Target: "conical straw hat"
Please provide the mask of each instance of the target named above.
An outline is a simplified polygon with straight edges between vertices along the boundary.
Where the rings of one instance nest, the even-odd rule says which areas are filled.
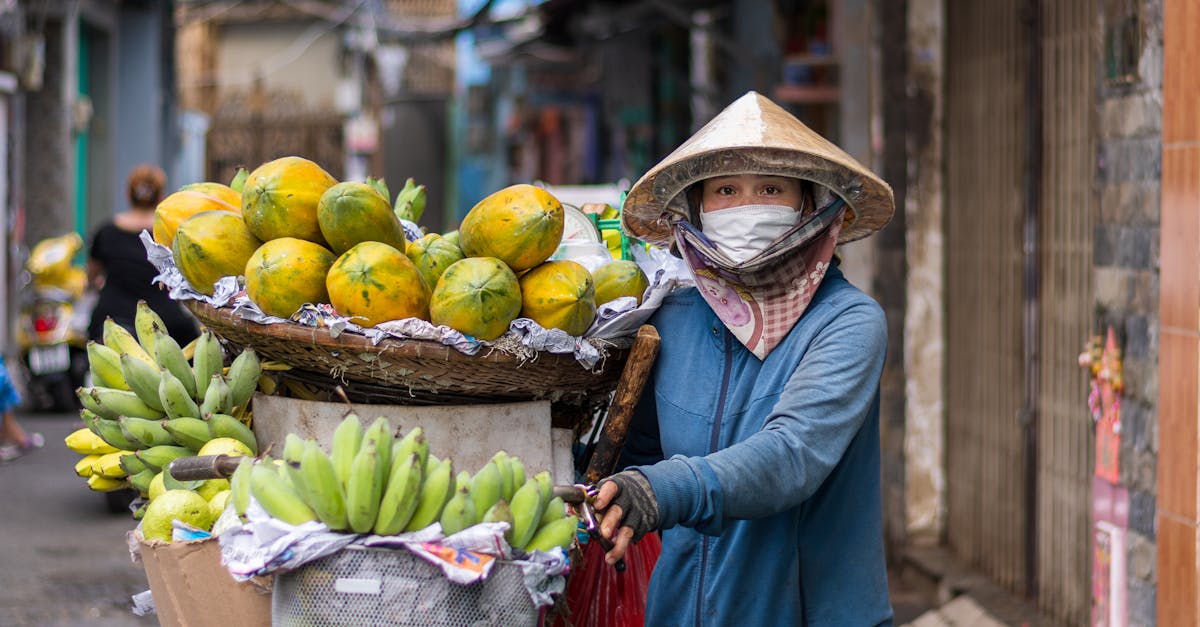
[[[672,224],[690,217],[685,191],[693,184],[715,176],[737,174],[766,174],[787,176],[813,181],[842,197],[850,207],[838,241],[843,243],[862,238],[880,229],[888,223],[894,211],[894,201],[891,187],[846,153],[810,129],[789,113],[762,95],[751,91],[731,104],[637,182],[626,197],[622,212],[622,225],[629,235],[667,249],[672,243]]]

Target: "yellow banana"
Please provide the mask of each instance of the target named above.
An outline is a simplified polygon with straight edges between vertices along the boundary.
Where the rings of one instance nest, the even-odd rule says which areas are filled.
[[[412,517],[418,505],[422,478],[422,462],[418,454],[414,453],[404,458],[398,458],[394,464],[388,479],[374,527],[375,533],[381,535],[393,535],[402,531]]]
[[[477,522],[475,510],[468,487],[464,485],[456,491],[454,495],[445,506],[441,515],[440,520],[443,534],[449,536],[473,525]],[[460,482],[464,478],[460,475]]]
[[[162,421],[163,428],[170,433],[176,444],[187,447],[193,451],[197,451],[212,438],[208,423],[201,419],[188,417],[181,417]]]
[[[82,457],[74,466],[74,470],[77,475],[85,478],[91,476],[92,472],[91,466],[101,457],[101,454],[90,454]]]
[[[343,490],[334,472],[332,462],[315,441],[310,440],[305,442],[299,465],[302,492],[306,500],[320,519],[332,530],[338,531],[345,530],[348,526],[347,512]]]
[[[94,491],[101,492],[109,492],[122,489],[128,486],[128,482],[122,479],[116,479],[105,477],[97,474],[93,474],[87,478],[88,487]]]
[[[207,401],[206,393],[214,375],[220,375],[223,369],[223,355],[219,342],[211,332],[206,331],[199,336],[192,366],[192,370],[194,374],[195,390],[194,398],[198,401]],[[226,412],[229,410],[222,407],[218,411]]]
[[[90,410],[84,409],[80,413],[81,417],[89,429],[115,450],[133,450],[137,447],[127,439],[121,431],[118,421],[102,418]]]
[[[355,533],[369,533],[375,524],[383,491],[382,480],[379,473],[380,458],[377,439],[364,438],[363,444],[353,462],[345,490],[345,497],[348,525]]]
[[[503,485],[499,468],[494,459],[485,464],[474,476],[470,482],[470,496],[476,513],[486,513],[502,496]]]
[[[135,453],[138,458],[148,468],[153,469],[157,472],[165,470],[170,463],[176,459],[194,455],[193,451],[186,447],[171,445],[158,445],[146,449],[140,450]]]
[[[106,478],[117,479],[121,479],[127,476],[127,474],[120,464],[120,457],[129,453],[126,451],[118,451],[116,452],[103,454],[93,463],[92,470],[92,475],[98,475]]]
[[[432,466],[423,482],[416,510],[404,528],[405,531],[415,531],[426,527],[439,520],[442,510],[455,491],[456,482],[454,478],[453,464],[450,459],[439,460],[436,466]],[[430,461],[436,458],[430,455]]]
[[[115,419],[119,416],[125,416],[149,419],[157,419],[163,417],[163,412],[154,409],[142,401],[134,392],[101,387],[85,387],[76,389],[77,395],[84,407],[104,418]]]
[[[277,381],[274,376],[273,376],[265,372],[259,376],[257,390],[267,395],[275,395],[279,386]]]
[[[322,399],[304,383],[290,379],[284,379],[283,382],[289,393],[293,398],[297,398],[303,400],[317,401]],[[260,380],[266,375],[260,375]]]
[[[536,480],[527,482],[516,491],[510,504],[513,519],[512,538],[510,542],[514,547],[521,548],[527,544],[536,532],[544,511],[540,483]]]
[[[521,548],[530,554],[534,551],[547,552],[556,547],[567,549],[575,538],[578,525],[578,518],[574,516],[567,516],[552,522],[538,530],[534,536]]]
[[[263,371],[285,371],[293,369],[292,365],[281,361],[273,360],[263,360],[260,364]]]
[[[251,496],[250,483],[250,473],[254,462],[248,458],[242,458],[230,479],[231,489],[231,499],[238,517],[244,520]]]
[[[395,441],[392,446],[392,465],[394,469],[397,460],[402,460],[415,453],[419,456],[420,466],[424,474],[428,457],[428,443],[422,428],[418,426],[409,431],[404,437]]]
[[[348,484],[351,467],[361,445],[363,437],[363,428],[358,415],[350,411],[345,416],[334,432],[331,443],[331,457],[337,477],[344,489]]]
[[[560,497],[553,497],[547,505],[539,524],[539,528],[544,527],[554,521],[565,517],[567,513],[565,504]]]
[[[138,449],[143,449],[155,446],[174,444],[174,440],[170,433],[166,431],[158,421],[138,418],[134,418],[122,416],[117,421],[125,438]]]
[[[130,389],[121,371],[120,356],[116,351],[100,343],[90,340],[87,344],[87,352],[89,367],[94,383],[103,387],[125,390]]]
[[[511,459],[506,451],[500,450],[492,457],[492,462],[496,464],[499,473],[500,485],[500,492],[497,498],[506,500],[511,499],[512,495],[516,488],[512,482],[512,478]],[[482,512],[487,510],[486,508],[478,510]],[[490,508],[491,504],[487,506]]]
[[[181,348],[186,358],[190,360],[194,359],[196,347],[199,337],[197,337]]]
[[[104,345],[112,349],[119,354],[127,353],[152,365],[156,365],[153,358],[140,344],[133,334],[110,318],[106,318],[103,324],[102,336]]]
[[[227,378],[231,391],[231,401],[234,406],[241,406],[247,403],[252,396],[258,384],[259,378],[262,372],[261,366],[256,352],[252,349],[246,348],[233,361],[230,366]]]
[[[172,374],[182,385],[190,399],[197,399],[197,385],[193,371],[177,342],[164,329],[155,329],[155,351],[154,356],[157,363]],[[199,414],[190,414],[194,416]]]
[[[199,408],[188,392],[184,383],[174,374],[165,368],[160,372],[159,397],[167,416],[171,418],[186,417],[200,417]]]
[[[118,451],[119,449],[111,445],[89,429],[87,427],[78,429],[66,436],[64,442],[69,449],[74,452],[85,455],[98,454],[110,454]]]
[[[222,437],[227,437],[235,439],[243,443],[257,456],[258,450],[258,445],[252,430],[242,422],[232,416],[225,414],[210,414],[204,418],[208,423],[210,434],[213,438]]]
[[[159,393],[159,386],[161,379],[160,369],[126,353],[120,356],[120,364],[124,378],[130,388],[142,402],[153,409],[159,411],[164,409]]]
[[[291,484],[286,481],[272,465],[253,465],[249,472],[251,495],[270,516],[292,525],[298,525],[317,519],[315,512],[307,505]]]
[[[212,376],[210,381],[206,387],[204,398],[199,408],[201,417],[212,413],[223,413],[228,414],[232,409],[230,390],[223,375],[218,372]]]
[[[148,469],[147,465],[140,460],[135,451],[124,451],[125,454],[120,457],[118,461],[126,475],[133,475]]]
[[[167,327],[159,315],[143,300],[139,300],[136,307],[135,316],[135,330],[138,341],[150,356],[157,359],[155,329],[165,332]]]

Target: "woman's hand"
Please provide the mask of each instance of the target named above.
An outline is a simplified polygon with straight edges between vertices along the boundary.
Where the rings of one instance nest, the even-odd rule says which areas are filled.
[[[647,533],[656,529],[658,524],[658,506],[653,490],[645,476],[636,470],[629,470],[614,475],[602,481],[594,505],[595,509],[601,513],[600,532],[602,536],[613,541],[614,547],[606,555],[606,563],[613,565],[624,556],[630,542],[639,540]]]

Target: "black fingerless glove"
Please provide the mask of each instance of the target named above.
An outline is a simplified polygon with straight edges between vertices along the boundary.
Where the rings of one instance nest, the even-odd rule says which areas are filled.
[[[619,491],[610,504],[619,506],[623,514],[623,519],[620,526],[629,526],[634,532],[633,540],[638,542],[646,533],[657,529],[659,520],[657,501],[652,487],[647,479],[641,472],[634,470],[626,470],[602,480],[601,485],[610,481],[618,486]]]

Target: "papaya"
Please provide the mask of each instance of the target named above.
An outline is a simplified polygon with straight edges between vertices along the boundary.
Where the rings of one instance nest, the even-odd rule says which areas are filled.
[[[388,199],[367,183],[355,182],[343,182],[330,187],[320,198],[317,209],[318,224],[322,235],[333,252],[340,255],[362,242],[369,241],[381,242],[404,252],[406,243],[404,232],[399,220],[393,212]]]
[[[546,329],[557,328],[573,336],[581,336],[591,325],[595,317],[596,303],[592,274],[582,265],[577,262],[568,260],[547,261],[522,275],[519,280],[522,302],[521,317],[530,318]]]
[[[338,182],[317,164],[301,157],[290,156],[277,159],[261,165],[248,175],[242,194],[242,213],[251,232],[263,242],[287,236],[326,246],[317,218],[317,209],[320,197]]]
[[[242,275],[248,260],[263,243],[252,235],[239,214],[229,211],[218,210],[199,213],[179,225],[172,246],[174,262],[193,289],[207,295],[214,294],[214,283],[222,277]]]
[[[250,257],[246,263],[244,272],[248,297],[265,313],[287,319],[305,303],[329,303],[329,297],[325,281],[327,273],[336,259],[332,252],[320,245],[299,238],[283,237],[264,242]]]
[[[201,212],[217,210],[229,211],[241,214],[240,206],[226,202],[217,197],[195,190],[182,190],[171,194],[162,200],[155,209],[153,232],[154,240],[163,246],[170,247],[180,224],[189,218]]]
[[[508,265],[495,257],[475,257],[462,259],[446,268],[433,291],[430,303],[430,320],[433,324],[444,325],[481,340],[492,340],[504,334],[521,310],[521,290],[516,276]]]
[[[241,211],[241,194],[228,186],[217,182],[199,182],[186,185],[180,188],[183,191],[198,191],[219,199],[237,208],[239,214]]]
[[[482,200],[471,209],[461,223],[459,230],[460,245],[466,257],[497,257],[516,272],[534,267],[548,259],[555,251],[561,242],[564,226],[564,211],[560,202],[546,190],[527,184],[518,184],[495,192]]]
[[[431,290],[419,270],[401,250],[382,242],[364,241],[354,246],[337,258],[328,272],[325,280],[330,302],[341,315],[353,318],[355,322],[365,327],[374,326],[381,322],[409,318],[428,320]]]
[[[406,252],[407,256],[414,264],[430,286],[436,287],[439,278],[447,267],[465,257],[458,245],[435,233],[431,233],[409,244]]]
[[[640,306],[645,291],[649,285],[648,278],[637,263],[631,260],[616,260],[600,267],[593,274],[596,304],[602,305],[623,296],[631,296],[635,298]]]

